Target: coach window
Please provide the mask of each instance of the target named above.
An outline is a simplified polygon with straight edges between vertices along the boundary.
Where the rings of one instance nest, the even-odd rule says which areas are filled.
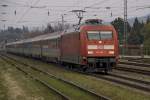
[[[55,43],[55,39],[52,39],[51,42],[52,48],[54,49],[56,45]]]
[[[48,45],[51,49],[51,40],[48,40],[47,46]]]
[[[54,45],[53,43],[55,50],[56,48],[56,39],[54,39],[53,41]]]
[[[56,40],[56,48],[58,48],[58,37]]]
[[[54,40],[54,47],[56,50],[57,46],[57,42],[55,38]]]
[[[61,41],[59,37],[58,39],[58,47],[57,48],[61,47],[60,46],[60,41]]]

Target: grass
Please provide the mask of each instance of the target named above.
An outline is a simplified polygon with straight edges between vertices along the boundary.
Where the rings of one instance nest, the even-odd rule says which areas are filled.
[[[99,94],[101,94],[109,97],[113,99],[114,100],[149,100],[150,96],[150,95],[146,94],[142,92],[140,92],[130,88],[120,86],[104,80],[98,79],[97,78],[85,75],[74,72],[68,71],[62,68],[56,67],[50,64],[47,64],[39,61],[28,59],[23,58],[19,57],[15,57],[20,59],[23,60],[25,61],[23,62],[29,63],[33,65],[36,65],[37,67],[41,67],[41,66],[50,73],[59,77],[61,77],[65,79],[69,80],[77,84],[78,85],[83,86],[83,87],[98,93]]]
[[[48,88],[33,80],[29,77],[26,76],[21,72],[14,68],[16,67],[12,66],[11,66],[7,64],[0,59],[0,81],[1,79],[0,84],[0,100],[8,100],[12,99],[10,91],[12,87],[5,86],[7,85],[7,83],[3,76],[5,73],[10,75],[13,80],[14,81],[18,83],[17,86],[21,88],[24,94],[22,94],[16,97],[16,99],[12,98],[15,100],[62,100],[62,98],[60,97],[52,91],[51,92]]]
[[[8,98],[6,97],[8,97],[6,93],[7,93],[7,89],[2,83],[2,79],[0,74],[0,100],[8,100]]]
[[[55,79],[47,79],[49,84],[55,88],[68,96],[73,100],[81,100],[82,97],[82,100],[98,100],[98,98],[94,97],[96,96],[90,95],[90,94],[80,90],[79,89],[75,87],[70,85],[63,82],[61,82]]]
[[[5,65],[6,64],[2,63],[1,59],[0,62],[0,100],[8,100],[8,98],[7,91],[8,93],[7,87],[4,86],[3,81],[2,74],[2,70],[6,70],[6,68],[1,67]]]

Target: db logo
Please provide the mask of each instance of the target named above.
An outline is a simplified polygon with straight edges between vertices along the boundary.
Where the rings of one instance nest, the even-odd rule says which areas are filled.
[[[101,45],[100,45],[96,47],[98,47],[98,49],[102,49],[105,48]]]

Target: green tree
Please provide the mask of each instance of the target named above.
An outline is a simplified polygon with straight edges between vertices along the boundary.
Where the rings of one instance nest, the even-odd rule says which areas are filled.
[[[141,35],[141,31],[144,26],[144,25],[143,21],[141,24],[138,19],[139,18],[135,18],[135,21],[134,21],[132,29],[128,37],[128,41],[127,39],[128,43],[128,44],[133,45],[139,45],[143,43],[144,39],[143,35]]]
[[[127,39],[129,45],[139,45],[143,43],[144,38],[141,34],[131,33],[130,34],[128,37],[128,41]]]
[[[47,24],[47,26],[45,30],[44,29],[44,33],[50,33],[54,32],[54,30],[52,26],[50,25],[52,24]]]
[[[146,24],[150,23],[150,16],[148,16],[146,23],[148,23]]]
[[[132,32],[134,32],[138,34],[138,32],[139,34],[141,30],[144,26],[142,22],[141,24],[136,16],[134,23],[133,22]]]
[[[141,32],[144,37],[144,45],[146,46],[150,46],[150,23],[149,23],[147,24],[143,27],[143,28]]]
[[[118,33],[118,37],[121,45],[123,43],[124,33],[124,20],[121,18],[119,17],[117,18],[113,21],[111,23],[115,28]],[[128,22],[127,24],[127,30],[128,28],[127,32],[130,32],[131,28]]]

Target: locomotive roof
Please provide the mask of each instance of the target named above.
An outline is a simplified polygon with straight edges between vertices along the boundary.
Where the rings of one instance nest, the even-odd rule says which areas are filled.
[[[62,32],[54,32],[56,33],[47,34],[38,36],[31,38],[18,41],[9,43],[6,44],[8,45],[19,44],[23,43],[27,43],[36,41],[45,40],[59,38],[60,37]]]

